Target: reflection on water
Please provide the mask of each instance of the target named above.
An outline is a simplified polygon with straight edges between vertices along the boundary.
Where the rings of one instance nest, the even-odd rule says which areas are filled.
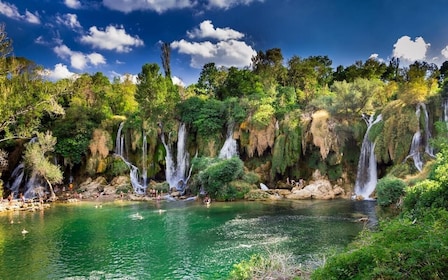
[[[18,212],[0,215],[0,279],[225,279],[234,264],[249,258],[253,253],[277,252],[292,253],[298,261],[305,262],[321,253],[343,249],[366,225],[357,221],[361,217],[368,217],[367,226],[376,224],[375,205],[373,201],[355,201],[337,200],[333,201],[293,201],[213,203],[209,208],[195,202],[164,202],[116,203],[104,204],[100,209],[89,203],[74,205],[55,205],[43,212],[28,213]],[[23,228],[29,232],[21,235]]]

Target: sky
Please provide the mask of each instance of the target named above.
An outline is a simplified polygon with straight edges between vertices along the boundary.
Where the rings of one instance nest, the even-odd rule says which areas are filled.
[[[387,62],[395,56],[404,65],[420,60],[440,65],[448,59],[448,0],[222,0],[0,0],[0,23],[5,23],[5,31],[13,41],[14,55],[32,60],[46,69],[47,77],[54,81],[77,74],[101,72],[111,79],[128,75],[136,76],[145,63],[158,63],[163,74],[161,59],[161,42],[169,43],[171,48],[171,70],[174,82],[187,86],[196,83],[204,63],[214,62],[218,66],[250,67],[252,57],[259,51],[280,48],[284,57],[285,65],[292,56],[306,57],[320,55],[326,55],[333,61],[333,69],[340,65],[346,66],[372,58]]]

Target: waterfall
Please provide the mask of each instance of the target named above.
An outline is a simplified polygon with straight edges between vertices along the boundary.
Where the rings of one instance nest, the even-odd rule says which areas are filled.
[[[442,105],[443,113],[443,120],[444,122],[448,122],[448,98],[447,98],[443,101]]]
[[[419,104],[423,111],[425,119],[424,127],[425,133],[425,151],[429,156],[434,157],[434,150],[432,146],[430,144],[430,140],[432,136],[431,133],[429,126],[429,114],[426,106],[423,102]]]
[[[142,176],[143,186],[147,186],[147,137],[145,133],[143,137],[142,150]]]
[[[412,157],[415,166],[417,170],[421,172],[423,168],[423,156],[421,152],[421,149],[424,143],[424,149],[425,153],[434,158],[434,151],[430,144],[430,140],[432,136],[429,127],[429,116],[428,111],[424,103],[419,103],[416,107],[416,115],[419,126],[418,130],[417,130],[413,136],[409,154],[406,158]],[[424,140],[422,135],[422,131],[420,127],[420,117],[423,110],[424,116]]]
[[[13,195],[13,197],[18,197],[19,193],[19,188],[22,183],[23,180],[25,175],[24,168],[24,163],[22,162],[14,169],[11,175],[7,185],[6,187],[10,190]]]
[[[146,181],[146,160],[142,160],[144,166],[143,169],[144,171],[142,176],[142,180],[140,180],[138,168],[126,159],[124,155],[124,136],[122,135],[122,131],[124,123],[121,123],[117,132],[115,152],[116,156],[120,157],[123,161],[128,167],[130,171],[130,181],[135,193],[140,194],[145,194],[147,186]],[[147,144],[146,141],[146,134],[143,137],[143,146],[142,159],[146,159]]]
[[[355,192],[356,196],[361,197],[368,199],[375,189],[377,181],[377,166],[376,159],[374,153],[375,143],[372,143],[368,138],[368,134],[372,126],[382,120],[382,116],[378,115],[375,119],[373,115],[368,118],[363,117],[367,124],[367,130],[364,136],[361,148],[361,152],[358,164],[357,176],[355,186]]]
[[[423,159],[420,150],[422,139],[420,130],[419,130],[414,134],[411,145],[410,152],[407,158],[412,157],[414,162],[414,166],[418,169],[417,170],[421,172],[423,168]]]
[[[124,124],[124,122],[120,123],[117,133],[115,149],[115,153],[118,155],[119,155],[123,156],[124,152],[124,135],[122,135],[122,131]]]
[[[21,191],[26,199],[30,199],[34,198],[37,194],[44,195],[44,188],[42,185],[46,186],[47,182],[41,182],[40,178],[33,172],[29,178],[28,177],[25,171],[25,165],[22,161],[13,171],[5,187],[10,190],[13,195],[13,197],[18,198]],[[27,143],[30,144],[35,143],[38,138],[34,137]]]
[[[183,193],[187,186],[187,182],[189,178],[187,176],[187,172],[189,165],[189,155],[186,149],[187,132],[186,127],[183,122],[179,127],[177,143],[177,148],[176,163],[173,159],[173,154],[170,146],[165,140],[164,134],[161,135],[161,139],[166,151],[166,168],[165,172],[166,176],[166,180],[169,184],[170,188],[174,188]]]
[[[238,156],[238,151],[237,142],[233,137],[233,131],[234,125],[235,124],[231,123],[228,125],[226,139],[223,146],[220,151],[219,156],[219,158],[224,159],[229,159],[235,156]]]

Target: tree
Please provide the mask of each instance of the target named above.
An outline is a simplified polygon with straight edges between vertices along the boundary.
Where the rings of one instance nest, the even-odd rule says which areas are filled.
[[[132,78],[130,75],[126,75],[123,80],[116,78],[113,81],[112,86],[112,90],[106,93],[109,105],[112,111],[116,115],[129,115],[135,112],[138,108],[138,104],[136,100],[135,101],[136,85],[132,82]]]
[[[32,173],[42,177],[47,183],[49,187],[51,194],[51,199],[55,201],[56,197],[53,189],[52,184],[57,183],[61,183],[63,178],[62,173],[58,166],[51,163],[49,159],[49,153],[53,152],[56,142],[56,138],[52,136],[51,132],[47,132],[45,133],[37,133],[37,140],[27,144],[25,153],[24,158],[25,165],[30,169]]]
[[[227,76],[227,71],[224,69],[218,69],[214,63],[208,63],[203,66],[200,74],[197,85],[197,89],[202,92],[211,97],[215,97],[219,88],[224,82]]]
[[[166,42],[162,42],[161,45],[161,50],[162,54],[161,57],[163,68],[165,73],[165,77],[171,78],[170,58],[171,52],[170,44]]]
[[[399,91],[398,97],[407,104],[416,104],[421,102],[425,102],[427,98],[436,93],[436,91],[438,88],[438,80],[440,75],[437,66],[434,64],[430,64],[423,62],[417,61],[411,64],[405,73],[405,79],[400,88]]]
[[[330,81],[332,71],[331,67],[332,61],[326,56],[313,56],[303,59],[297,56],[293,56],[288,62],[288,85],[294,87],[298,96],[298,101],[302,101],[306,104],[316,97],[321,90],[326,87]]]
[[[277,84],[284,85],[286,78],[286,70],[283,64],[283,55],[280,48],[274,48],[266,51],[267,52],[259,51],[257,52],[256,56],[252,57],[252,65],[253,71],[256,75],[260,76],[261,80],[266,88],[270,87]]]
[[[217,98],[221,100],[224,100],[231,97],[240,97],[252,95],[258,95],[263,94],[263,87],[258,76],[251,71],[247,69],[239,69],[235,67],[229,68],[228,74],[224,82],[218,91]]]
[[[332,113],[343,116],[347,118],[358,116],[364,111],[372,112],[374,109],[372,106],[372,97],[378,95],[383,90],[381,81],[376,80],[369,80],[360,78],[351,83],[344,81],[340,82],[338,81],[333,84],[331,89],[334,94],[332,109]]]

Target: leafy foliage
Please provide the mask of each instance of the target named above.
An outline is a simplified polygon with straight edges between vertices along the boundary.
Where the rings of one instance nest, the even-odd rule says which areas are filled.
[[[379,231],[365,234],[345,252],[329,259],[323,267],[317,269],[312,275],[312,279],[403,279],[443,279],[447,277],[448,269],[448,239],[446,233],[448,229],[448,212],[444,210],[429,210],[424,212],[422,219],[416,222],[408,218],[395,219],[381,225]]]
[[[221,200],[231,200],[236,198],[237,191],[235,187],[229,184],[232,181],[240,178],[244,175],[243,166],[243,162],[239,158],[236,157],[224,160],[206,160],[196,161],[197,165],[195,168],[202,170],[198,174],[198,180],[201,187],[213,198]]]
[[[399,201],[400,197],[404,194],[405,184],[402,180],[389,176],[381,178],[378,182],[376,186],[377,201],[378,205],[384,207],[392,205],[390,204],[395,204]]]

